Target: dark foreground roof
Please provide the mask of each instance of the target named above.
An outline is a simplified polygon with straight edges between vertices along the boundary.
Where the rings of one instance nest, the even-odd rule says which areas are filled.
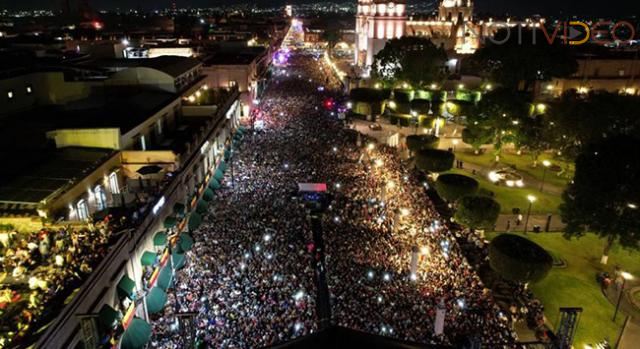
[[[388,337],[377,335],[337,326],[332,326],[310,335],[309,335],[281,344],[269,347],[269,349],[317,349],[357,348],[378,349],[415,349],[421,348],[438,349],[452,349],[452,347],[437,345],[430,345],[398,340]]]

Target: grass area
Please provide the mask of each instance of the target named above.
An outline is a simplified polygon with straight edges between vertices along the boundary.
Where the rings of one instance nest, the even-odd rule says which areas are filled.
[[[540,164],[536,167],[532,167],[533,161],[530,155],[519,155],[504,151],[500,158],[500,164],[504,166],[515,166],[517,170],[527,174],[541,181],[544,174],[545,182],[560,187],[565,187],[573,176],[574,166],[567,166],[566,162],[557,159],[553,159],[549,154],[544,154],[540,156],[539,161]],[[470,150],[465,149],[456,152],[456,157],[462,161],[482,166],[489,167],[493,167],[495,158],[491,151],[485,151],[484,153],[476,155]],[[564,168],[569,168],[568,172],[560,176],[548,169],[546,175],[544,173],[544,166],[540,163],[544,160],[548,160]]]
[[[593,234],[589,234],[577,240],[568,241],[559,233],[544,233],[542,234],[529,234],[527,237],[539,244],[551,253],[564,259],[567,263],[567,268],[553,268],[545,279],[530,286],[536,297],[542,301],[545,306],[545,314],[554,329],[559,318],[559,307],[582,307],[583,311],[576,335],[574,346],[578,348],[583,348],[585,344],[593,344],[607,337],[611,343],[615,343],[621,331],[625,316],[618,316],[615,324],[611,320],[615,308],[602,294],[595,278],[597,273],[604,270],[612,272],[614,267],[618,265],[635,275],[640,275],[640,264],[638,260],[640,252],[625,250],[618,246],[614,246],[610,253],[609,264],[604,266],[599,263],[600,257],[604,242]],[[487,234],[488,239],[494,237],[495,233]]]
[[[532,206],[531,214],[554,214],[558,213],[558,207],[562,202],[561,196],[550,194],[546,192],[542,193],[531,188],[519,188],[502,186],[498,186],[492,183],[487,179],[480,175],[473,176],[465,170],[453,169],[448,173],[458,173],[473,177],[480,183],[480,193],[494,192],[494,198],[501,204],[501,213],[508,214],[512,214],[512,208],[519,207],[524,215],[528,206],[527,194],[535,195],[537,199]]]

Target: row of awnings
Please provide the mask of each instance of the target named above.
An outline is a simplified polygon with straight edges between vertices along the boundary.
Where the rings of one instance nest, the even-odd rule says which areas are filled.
[[[184,232],[179,235],[176,246],[169,259],[159,272],[155,284],[146,295],[144,300],[149,314],[160,313],[164,308],[167,301],[167,290],[172,286],[175,271],[185,266],[185,253],[193,248],[194,240],[190,234]],[[196,206],[195,210],[189,214],[188,228],[191,233],[202,224],[202,215],[208,211],[208,204],[215,198],[214,190],[220,189],[224,174],[228,167],[224,159],[219,164]],[[126,328],[121,340],[120,347],[124,349],[141,349],[145,347],[151,338],[152,328],[146,321],[134,317]],[[117,322],[122,320],[122,314],[105,303],[99,312],[98,317],[99,324],[107,329],[112,328]],[[167,229],[174,229],[180,219],[186,216],[186,206],[180,203],[176,203],[173,208],[173,214],[165,218],[162,225]],[[127,297],[133,300],[135,293],[135,282],[125,274],[117,285],[117,292],[120,297]],[[143,266],[154,266],[159,260],[158,252],[144,251],[140,261]],[[169,240],[167,231],[160,231],[153,236],[153,245],[157,247],[167,246]],[[244,135],[245,128],[239,127],[232,142],[236,145]],[[223,155],[227,162],[231,154],[228,148]]]

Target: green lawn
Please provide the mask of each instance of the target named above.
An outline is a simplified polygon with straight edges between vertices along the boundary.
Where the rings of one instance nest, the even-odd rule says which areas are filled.
[[[574,345],[577,348],[583,348],[585,344],[593,344],[607,337],[612,344],[617,340],[624,321],[624,316],[618,316],[616,324],[611,321],[615,307],[603,296],[595,279],[596,274],[603,270],[612,271],[615,265],[619,265],[624,269],[635,275],[640,275],[639,252],[625,250],[615,245],[611,250],[608,266],[602,266],[599,262],[603,244],[602,240],[593,234],[589,234],[577,240],[566,241],[559,233],[544,233],[542,234],[529,234],[527,237],[539,244],[553,254],[562,258],[568,263],[566,268],[554,268],[544,280],[530,286],[536,297],[542,301],[545,306],[545,314],[554,329],[559,316],[558,307],[582,307],[583,311],[578,328]],[[496,233],[490,233],[487,238],[495,237]]]
[[[456,169],[450,171],[450,173],[458,173],[473,177],[479,182],[481,194],[490,191],[494,193],[494,198],[501,204],[501,213],[508,214],[512,214],[512,208],[519,207],[524,215],[528,206],[527,195],[534,195],[537,199],[532,206],[532,214],[554,214],[558,213],[558,206],[563,202],[560,196],[547,193],[542,193],[537,190],[529,188],[517,188],[502,186],[497,186],[484,177],[479,175],[473,176],[467,171]]]
[[[540,163],[545,159],[564,168],[568,168],[566,162],[557,159],[553,159],[549,154],[544,154],[539,157],[539,164],[536,168],[532,167],[533,161],[530,155],[519,155],[504,151],[500,158],[500,163],[504,166],[514,165],[517,170],[527,174],[541,181],[544,175],[545,182],[560,187],[565,187],[573,176],[574,166],[568,166],[569,171],[561,176],[549,170],[544,174],[544,166]],[[482,154],[476,155],[469,149],[456,151],[456,157],[462,161],[482,166],[489,167],[494,166],[494,156],[491,151],[486,151]]]

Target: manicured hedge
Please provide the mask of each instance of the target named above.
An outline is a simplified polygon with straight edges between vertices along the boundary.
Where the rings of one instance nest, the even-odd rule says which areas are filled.
[[[456,212],[454,216],[455,220],[461,224],[474,229],[479,228],[492,229],[496,222],[501,209],[500,204],[492,198],[481,195],[469,195],[458,198]]]
[[[475,194],[478,191],[479,185],[478,181],[470,177],[464,175],[451,173],[449,174],[443,174],[439,176],[435,184],[436,192],[444,199],[450,202],[454,202],[464,196]]]
[[[511,234],[501,234],[492,240],[489,249],[490,267],[505,279],[518,282],[533,282],[538,281],[544,278],[552,267],[553,259],[551,255],[544,249],[532,241],[520,236]]]
[[[427,172],[443,172],[448,170],[452,168],[455,157],[453,153],[447,151],[435,149],[423,149],[418,151],[415,159],[417,168],[421,170]]]

